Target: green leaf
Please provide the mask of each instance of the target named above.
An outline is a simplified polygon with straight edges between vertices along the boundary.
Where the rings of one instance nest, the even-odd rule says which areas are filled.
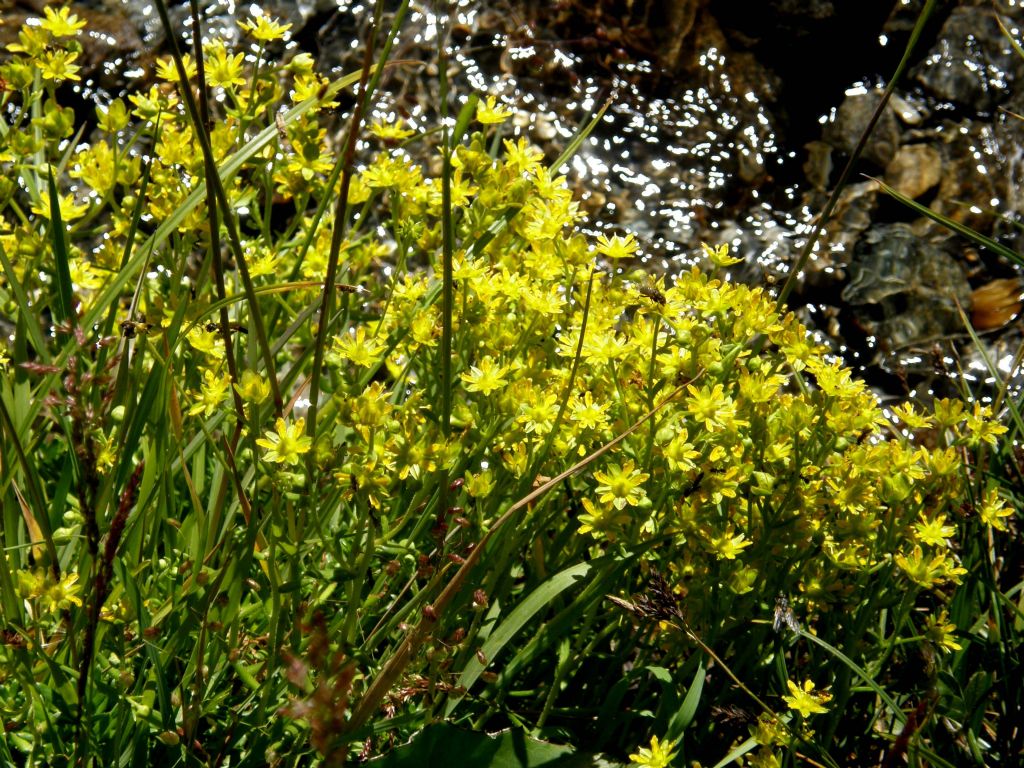
[[[460,142],[475,114],[477,104],[479,100],[479,96],[475,92],[468,97],[460,111],[451,137],[450,145],[453,149]]]
[[[694,719],[701,696],[706,676],[706,670],[702,661],[698,667],[682,704],[680,708],[670,721],[666,736],[667,741],[677,741],[682,735],[685,730]]]
[[[480,651],[484,658],[491,662],[511,639],[525,626],[527,622],[543,609],[565,590],[587,577],[593,567],[590,563],[582,563],[561,571],[543,583],[518,605],[487,639]],[[469,689],[485,669],[485,665],[479,659],[480,653],[469,660],[459,678],[455,688]],[[446,716],[450,716],[458,704],[462,697],[454,694],[446,706]]]
[[[61,216],[59,196],[52,170],[48,168],[48,177],[50,220],[49,232],[54,258],[56,295],[52,307],[56,319],[62,323],[67,323],[75,317],[65,226]]]

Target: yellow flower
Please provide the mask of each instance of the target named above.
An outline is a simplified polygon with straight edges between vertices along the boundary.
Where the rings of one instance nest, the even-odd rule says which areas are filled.
[[[657,736],[652,736],[649,748],[639,748],[637,752],[629,756],[629,760],[644,768],[668,768],[675,757],[675,742],[660,742]]]
[[[633,234],[629,234],[624,237],[617,235],[609,239],[604,235],[599,235],[597,239],[597,251],[608,258],[613,259],[620,259],[629,258],[635,255],[639,249],[638,245]]]
[[[933,615],[927,616],[925,636],[945,653],[961,649],[963,647],[956,642],[954,634],[957,630],[956,624],[950,623],[947,610],[943,609],[937,617]]]
[[[248,33],[255,39],[264,43],[285,38],[287,32],[291,27],[292,23],[282,24],[267,16],[261,14],[254,16],[253,21],[242,21],[237,24],[242,30]]]
[[[978,509],[979,516],[984,524],[1001,531],[1007,531],[1006,519],[1013,514],[1013,509],[1006,506],[1000,497],[997,488],[993,487],[986,490],[983,497],[982,503]]]
[[[729,244],[724,244],[713,247],[702,242],[702,249],[709,260],[717,267],[723,268],[740,262],[742,259],[729,256]]]
[[[543,155],[539,149],[528,144],[526,138],[521,138],[515,143],[507,139],[503,143],[507,156],[505,166],[521,174],[530,174],[535,172],[540,165]]]
[[[492,95],[486,97],[486,102],[478,102],[476,112],[476,120],[482,124],[497,124],[503,122],[513,115],[513,111],[496,104],[496,98]]]
[[[229,88],[233,86],[244,86],[247,80],[243,77],[245,53],[230,54],[222,41],[215,41],[206,47],[206,73],[210,86]]]
[[[170,55],[161,58],[157,61],[155,73],[158,79],[168,82],[177,83],[179,80],[178,72],[173,59]],[[198,70],[196,63],[189,53],[182,54],[182,63],[186,74],[186,78],[190,80],[197,76]]]
[[[687,412],[691,414],[697,422],[703,422],[708,431],[714,431],[727,426],[735,412],[735,405],[732,399],[724,393],[724,389],[721,383],[716,383],[710,388],[706,386],[700,389],[693,385],[688,385],[687,389],[690,395],[687,401]]]
[[[486,356],[480,361],[479,366],[473,366],[469,372],[462,373],[460,377],[469,391],[480,392],[487,395],[496,390],[505,387],[507,383],[504,377],[508,370],[507,366],[500,366],[496,364],[491,356]]]
[[[72,605],[81,606],[82,602],[78,595],[81,590],[81,586],[77,584],[79,577],[77,573],[65,574],[59,582],[52,581],[50,576],[41,572],[18,571],[17,577],[19,594],[26,599],[38,599],[40,609],[45,613],[55,613]]]
[[[190,346],[198,351],[217,359],[223,358],[224,353],[221,336],[214,325],[209,326],[201,325],[195,325],[188,333],[186,338]]]
[[[220,404],[226,397],[231,386],[230,377],[226,376],[217,376],[212,370],[206,369],[203,376],[204,382],[200,393],[194,393],[198,398],[188,411],[189,415],[203,414],[204,418],[209,418]]]
[[[954,399],[943,398],[935,401],[933,405],[935,416],[935,421],[940,428],[944,429],[951,428],[960,422],[964,417],[964,405],[963,401]]]
[[[270,462],[293,465],[298,462],[300,456],[310,450],[312,443],[311,437],[304,435],[305,425],[305,418],[298,418],[294,424],[287,424],[283,418],[277,418],[276,423],[276,431],[268,431],[267,436],[256,440],[257,445],[267,449],[265,459]]]
[[[607,423],[608,419],[606,412],[610,406],[610,403],[599,404],[594,402],[592,393],[587,391],[582,398],[576,395],[570,405],[570,419],[579,425],[582,430],[598,429],[604,427]]]
[[[525,399],[520,405],[520,413],[516,421],[522,425],[525,432],[540,435],[544,435],[551,431],[559,409],[558,402],[558,397],[556,393],[549,392],[545,394],[536,394],[532,397]]]
[[[930,427],[932,423],[932,419],[928,416],[917,411],[912,404],[908,402],[897,406],[892,409],[893,414],[910,430],[924,429]]]
[[[79,218],[86,212],[89,206],[88,203],[76,204],[74,194],[59,196],[58,205],[61,218],[66,223]],[[33,204],[31,208],[32,212],[46,219],[50,219],[50,204],[48,199],[43,199],[37,204]]]
[[[617,464],[609,465],[608,472],[598,471],[594,472],[594,479],[600,483],[596,489],[602,503],[611,503],[619,511],[627,506],[638,506],[646,497],[646,491],[641,487],[649,478],[649,474],[643,473],[636,469],[633,460],[627,460],[621,467]]]
[[[69,7],[63,7],[56,11],[50,6],[44,8],[44,19],[40,22],[39,26],[48,31],[56,38],[77,36],[86,23],[78,19],[77,15],[71,14]]]
[[[121,99],[117,98],[112,101],[108,106],[97,106],[96,110],[97,118],[97,122],[101,129],[108,133],[115,133],[126,127],[129,121],[129,115],[124,103]]]
[[[270,393],[270,386],[269,382],[255,372],[250,370],[242,371],[241,378],[241,382],[233,386],[243,400],[258,404],[266,400]]]
[[[791,695],[782,697],[790,709],[796,710],[804,717],[817,713],[824,713],[828,711],[824,705],[832,698],[830,693],[814,690],[814,683],[809,679],[804,681],[802,688],[791,680],[786,681]]]
[[[712,538],[710,544],[717,558],[727,560],[734,560],[745,548],[750,546],[752,542],[746,538],[742,532],[734,535],[734,530],[730,527],[719,535]]]
[[[373,337],[367,338],[366,327],[360,325],[354,334],[348,334],[337,339],[335,343],[335,351],[340,358],[347,360],[360,367],[370,367],[379,361],[381,355],[386,347],[386,344]]]
[[[999,436],[1007,432],[1008,428],[993,418],[990,406],[983,406],[975,401],[973,412],[967,416],[965,427],[966,443],[970,446],[975,447],[981,443],[986,443],[995,447]]]
[[[586,511],[578,517],[580,525],[577,533],[584,534],[589,533],[599,539],[603,537],[611,541],[615,541],[615,535],[610,529],[629,521],[629,516],[620,513],[614,506],[601,505],[597,506],[590,498],[582,498],[582,505]]]
[[[966,574],[966,569],[956,565],[953,561],[947,559],[946,553],[940,551],[929,560],[925,555],[920,545],[916,545],[910,555],[898,554],[893,558],[895,562],[914,583],[926,588],[940,585],[948,581],[959,584],[961,575]]]
[[[922,512],[919,516],[920,521],[914,524],[915,538],[925,544],[935,546],[946,546],[948,538],[955,534],[955,528],[946,524],[946,516],[943,514],[930,521]]]
[[[415,135],[415,131],[405,127],[401,118],[386,122],[381,119],[377,119],[370,127],[370,132],[377,137],[385,141],[401,141]]]
[[[77,584],[79,577],[77,573],[71,573],[62,577],[60,581],[49,586],[41,596],[41,604],[44,610],[51,613],[55,613],[72,605],[81,606],[82,602],[78,595],[81,590],[81,586]]]

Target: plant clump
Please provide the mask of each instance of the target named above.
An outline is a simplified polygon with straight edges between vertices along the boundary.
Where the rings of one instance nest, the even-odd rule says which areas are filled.
[[[951,598],[966,578],[966,537],[995,535],[1012,525],[1008,500],[973,471],[968,458],[993,446],[1004,429],[983,405],[941,400],[928,412],[909,404],[888,410],[764,290],[728,281],[729,247],[705,247],[704,268],[651,279],[632,266],[640,245],[630,233],[591,239],[566,178],[523,136],[506,133],[511,110],[490,97],[465,111],[466,133],[433,150],[448,173],[439,178],[410,153],[428,133],[383,112],[373,117],[353,167],[326,137],[338,91],[359,79],[328,82],[302,53],[279,65],[266,52],[288,28],[262,16],[242,23],[252,47],[236,52],[217,39],[203,44],[205,78],[217,119],[208,127],[191,119],[179,76],[198,89],[198,62],[185,57],[158,63],[155,85],[99,107],[84,142],[58,88],[76,77],[78,19],[47,7],[45,20],[25,27],[0,72],[5,82],[0,184],[0,305],[13,330],[2,341],[3,442],[0,689],[4,759],[44,764],[75,756],[106,759],[185,754],[210,763],[235,754],[293,762],[316,751],[334,761],[384,748],[377,733],[409,734],[434,718],[559,728],[583,742],[609,695],[631,712],[607,730],[605,747],[644,765],[663,765],[747,738],[746,728],[727,722],[676,733],[647,685],[620,685],[636,670],[663,669],[684,689],[713,653],[746,687],[706,691],[700,707],[755,707],[762,761],[815,742],[802,720],[812,718],[845,748],[878,747],[878,730],[893,717],[829,648],[881,679],[919,652],[940,666],[966,642],[963,609]],[[883,681],[904,702],[937,691],[934,677],[919,684]],[[226,196],[210,204],[203,132]],[[395,675],[372,705],[373,733],[357,715],[387,669]],[[457,579],[466,585],[437,611],[439,593]],[[546,631],[518,633],[528,619]]]

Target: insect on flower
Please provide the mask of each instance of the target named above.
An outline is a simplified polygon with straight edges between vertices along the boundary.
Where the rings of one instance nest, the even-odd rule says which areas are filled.
[[[666,304],[666,298],[652,281],[650,280],[636,287],[639,294],[649,299],[656,304],[663,306]]]

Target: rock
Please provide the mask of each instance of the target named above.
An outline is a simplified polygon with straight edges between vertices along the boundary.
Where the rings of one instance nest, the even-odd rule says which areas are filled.
[[[850,267],[851,280],[842,291],[842,298],[854,307],[861,326],[876,336],[890,349],[927,342],[962,330],[962,323],[957,306],[969,307],[970,289],[964,270],[958,262],[939,245],[916,237],[909,225],[899,223],[872,226],[857,244]]]
[[[688,38],[692,30],[699,11],[706,4],[706,0],[648,0],[643,16],[643,24],[652,31],[659,60],[663,67],[670,71],[678,70],[683,60]]]
[[[889,185],[905,196],[916,199],[937,185],[941,181],[942,157],[938,150],[929,145],[921,144],[902,146],[887,166],[885,172],[885,179]]]
[[[869,92],[849,93],[836,112],[834,119],[828,124],[823,132],[823,139],[849,156],[853,152],[872,117],[881,97],[881,92],[877,90]],[[896,114],[891,104],[887,104],[864,148],[862,158],[884,169],[895,155],[900,145],[900,129]]]
[[[1024,61],[1014,50],[1000,28],[995,14],[991,10],[987,2],[978,6],[959,7],[953,10],[944,24],[937,40],[924,59],[913,71],[913,78],[938,98],[970,109],[977,113],[989,113],[1010,96],[1009,83],[1019,82],[1024,74]]]

